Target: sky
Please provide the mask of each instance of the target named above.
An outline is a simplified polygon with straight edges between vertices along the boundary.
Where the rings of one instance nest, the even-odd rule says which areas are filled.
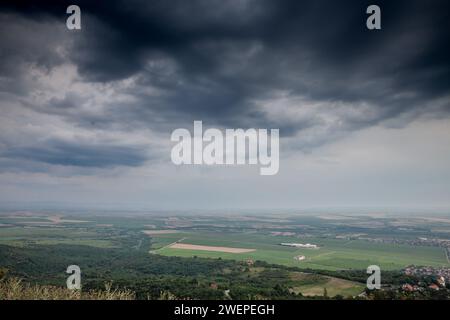
[[[6,1],[0,7],[0,205],[59,204],[66,207],[99,207],[174,210],[257,210],[353,207],[428,210],[450,210],[450,4],[446,0],[419,1],[322,1],[215,0],[169,1]],[[171,161],[171,133],[178,128],[193,129],[193,120],[202,120],[204,128],[276,128],[280,130],[280,167],[277,176],[260,176],[258,166],[175,166]],[[71,3],[81,7],[81,30],[68,30],[66,9]],[[368,30],[366,8],[375,3],[381,8],[381,30]]]

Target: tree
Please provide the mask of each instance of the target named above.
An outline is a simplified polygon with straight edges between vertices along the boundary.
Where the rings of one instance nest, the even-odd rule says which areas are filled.
[[[5,277],[8,272],[8,269],[4,268],[0,268],[0,280]]]

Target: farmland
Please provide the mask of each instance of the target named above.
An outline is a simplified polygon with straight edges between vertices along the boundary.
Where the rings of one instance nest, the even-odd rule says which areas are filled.
[[[438,216],[433,218],[392,216],[304,215],[219,215],[124,213],[120,215],[107,213],[5,212],[0,214],[0,266],[33,283],[48,285],[64,285],[66,266],[76,263],[81,267],[89,288],[98,289],[111,279],[125,288],[133,287],[139,297],[159,297],[166,289],[180,298],[210,298],[223,299],[224,291],[231,290],[230,296],[237,299],[274,297],[295,298],[322,296],[356,296],[364,290],[367,266],[375,264],[384,272],[391,272],[391,279],[402,278],[402,269],[410,265],[450,268],[446,253],[449,244],[450,223],[447,218]],[[308,247],[287,246],[280,243],[295,244],[312,244]]]
[[[303,268],[335,270],[344,269],[363,269],[372,264],[377,264],[382,268],[388,270],[400,269],[410,264],[440,266],[448,264],[443,248],[418,246],[381,244],[358,240],[341,240],[317,238],[308,238],[307,241],[319,244],[320,249],[300,249],[280,246],[281,241],[290,241],[290,238],[265,235],[248,234],[182,233],[176,235],[159,235],[154,239],[156,247],[182,239],[191,244],[217,246],[251,248],[256,251],[245,253],[229,253],[209,251],[178,249],[170,247],[163,247],[152,252],[164,255],[172,256],[193,257],[193,256],[242,260],[252,259],[266,261],[270,263],[291,266],[299,266]],[[302,261],[298,261],[293,258],[299,255],[303,255],[307,258]]]
[[[152,254],[168,256],[233,259],[238,261],[257,260],[288,266],[323,270],[364,269],[369,265],[375,264],[386,270],[398,270],[408,265],[449,266],[444,245],[432,241],[433,238],[448,239],[450,223],[446,217],[382,217],[342,216],[281,215],[278,219],[275,215],[252,216],[230,216],[186,215],[172,216],[146,215],[131,215],[127,217],[121,217],[105,214],[98,215],[39,213],[20,212],[0,215],[0,244],[7,244],[16,246],[69,244],[108,248],[139,245],[144,239],[152,244],[148,251]],[[281,246],[280,243],[309,243],[317,245],[318,249]],[[304,260],[293,259],[297,256],[305,256]],[[221,251],[217,249],[207,247],[221,247]],[[442,231],[437,233],[436,228]]]

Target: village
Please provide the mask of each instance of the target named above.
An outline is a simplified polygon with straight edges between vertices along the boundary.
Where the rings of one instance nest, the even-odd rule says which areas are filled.
[[[450,268],[444,267],[437,268],[428,266],[424,267],[409,266],[404,269],[404,274],[408,276],[413,276],[422,280],[415,284],[411,284],[407,283],[402,285],[402,290],[408,292],[418,291],[422,291],[426,288],[437,291],[443,289],[444,289],[450,285]]]

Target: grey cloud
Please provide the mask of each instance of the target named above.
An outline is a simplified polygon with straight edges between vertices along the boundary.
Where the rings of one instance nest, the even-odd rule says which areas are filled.
[[[0,153],[0,158],[7,159],[33,161],[53,165],[70,166],[92,168],[110,168],[118,166],[129,166],[133,167],[142,165],[148,158],[143,148],[128,146],[88,143],[72,142],[57,140],[44,141],[38,145],[8,148],[6,151]]]
[[[383,205],[448,204],[449,149],[450,51],[450,3],[446,0],[381,0],[374,2],[382,8],[382,31],[368,31],[365,26],[366,8],[373,0],[188,0],[112,0],[108,1],[70,0],[13,1],[2,0],[0,8],[0,201],[71,201],[84,204],[115,199],[132,206],[141,201],[149,207],[208,208],[229,208],[230,203],[240,207],[296,207],[320,205]],[[267,180],[246,167],[232,168],[174,167],[169,160],[170,132],[177,127],[192,128],[192,120],[203,120],[205,127],[281,128],[280,174]],[[82,8],[82,31],[70,31],[65,28],[66,7],[74,2]],[[402,129],[388,130],[382,126]]]
[[[294,101],[299,96],[309,101],[331,106],[323,110],[340,123],[322,130],[330,139],[343,133],[388,121],[393,124],[397,118],[408,119],[423,115],[448,116],[449,103],[440,103],[439,109],[429,107],[435,100],[444,101],[450,94],[450,47],[448,43],[450,24],[446,14],[449,10],[448,1],[377,1],[382,9],[382,31],[369,32],[365,27],[365,9],[372,1],[199,1],[112,1],[104,2],[78,1],[83,13],[83,30],[73,33],[61,31],[48,37],[47,46],[37,47],[25,32],[20,35],[21,41],[15,42],[7,36],[3,46],[12,45],[16,60],[31,61],[44,66],[73,62],[85,83],[110,84],[132,77],[136,78],[135,84],[123,91],[135,99],[127,102],[108,101],[103,114],[74,112],[74,106],[85,101],[81,94],[67,95],[64,99],[48,101],[48,105],[40,107],[41,112],[56,114],[79,126],[105,128],[147,127],[166,133],[177,127],[189,125],[193,120],[202,119],[210,125],[236,127],[279,127],[283,136],[293,136],[299,132],[323,126],[323,119],[316,115],[279,121],[261,110],[254,101],[271,101],[279,91],[287,92]],[[64,28],[66,1],[40,1],[39,5],[6,1],[1,9],[4,13],[21,16],[23,21],[30,20],[36,28],[45,31],[39,24],[51,21],[53,26],[59,23]],[[364,117],[352,117],[350,113],[355,108],[364,109],[367,104],[373,110]],[[55,54],[56,43],[64,44],[67,53],[65,57]],[[311,146],[328,141],[322,136],[307,142]],[[339,110],[332,107],[336,102],[352,106]],[[159,94],[148,93],[147,88],[159,89]],[[13,53],[4,58],[5,66],[12,59]],[[36,55],[30,55],[28,48],[36,51]],[[306,108],[301,103],[296,108]]]

